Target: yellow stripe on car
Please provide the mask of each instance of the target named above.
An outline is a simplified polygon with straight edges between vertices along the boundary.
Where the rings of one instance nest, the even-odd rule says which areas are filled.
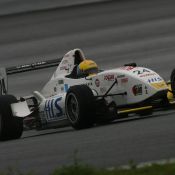
[[[119,114],[129,113],[141,111],[149,109],[152,109],[154,107],[150,106],[147,106],[143,107],[135,108],[131,109],[127,109],[118,111]]]
[[[167,84],[163,81],[156,83],[151,83],[151,87],[152,86],[157,89],[167,89],[165,88],[169,89],[168,88]]]

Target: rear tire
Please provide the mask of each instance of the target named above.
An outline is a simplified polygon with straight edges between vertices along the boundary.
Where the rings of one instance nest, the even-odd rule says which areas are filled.
[[[173,94],[174,98],[175,96],[175,70],[174,68],[171,74],[170,81],[171,79],[171,87]]]
[[[15,117],[12,115],[11,104],[17,102],[17,100],[14,96],[10,95],[2,95],[4,96],[0,96],[0,140],[6,140],[17,139],[21,137],[23,130],[23,119],[21,118]]]
[[[91,89],[88,86],[84,85],[78,85],[70,87],[67,93],[65,103],[65,109],[66,115],[73,128],[78,129],[82,129],[92,127],[95,121],[94,98],[94,96]]]

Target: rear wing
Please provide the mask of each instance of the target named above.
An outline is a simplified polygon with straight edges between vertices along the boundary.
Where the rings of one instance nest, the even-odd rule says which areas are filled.
[[[18,66],[14,66],[6,68],[6,74],[9,75],[20,73],[25,72],[36,70],[43,69],[47,68],[54,67],[58,66],[61,61],[61,58],[57,58],[59,59],[54,59],[50,60],[37,62],[29,64],[20,65]]]
[[[4,95],[7,94],[8,90],[8,85],[7,76],[10,75],[31,71],[42,69],[54,67],[58,66],[62,59],[63,58],[59,58],[50,60],[35,62],[36,63],[27,64],[16,66],[9,67],[5,68],[0,68],[0,95]]]

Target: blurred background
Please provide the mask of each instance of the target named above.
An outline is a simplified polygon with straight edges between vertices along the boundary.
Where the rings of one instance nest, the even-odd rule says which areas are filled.
[[[86,57],[96,61],[101,69],[116,68],[128,63],[135,62],[140,66],[148,67],[156,71],[168,81],[170,74],[175,65],[175,0],[0,0],[0,67],[6,67],[36,62],[36,61],[49,60],[63,57],[65,53],[74,48],[81,48],[84,52]],[[62,129],[42,131],[38,132],[34,131],[25,132],[22,138],[18,140],[0,143],[0,167],[1,169],[10,165],[21,168],[23,170],[35,170],[41,172],[41,174],[49,174],[50,171],[59,165],[71,164],[75,150],[78,150],[78,157],[81,161],[91,164],[95,166],[108,167],[128,164],[129,161],[133,160],[137,163],[153,160],[167,159],[175,157],[174,147],[175,143],[174,118],[174,112],[166,111],[141,120],[133,120],[121,121],[108,125],[79,131],[75,131],[70,127]],[[43,70],[23,73],[9,76],[9,93],[19,96],[29,95],[35,90],[39,91],[49,79],[56,68],[51,68]]]
[[[5,67],[22,64],[62,57],[67,51],[76,48],[81,48],[87,57],[96,61],[100,67],[106,69],[120,66],[126,63],[135,62],[139,65],[151,68],[161,74],[165,79],[169,79],[170,72],[175,66],[174,62],[175,52],[175,2],[172,0],[154,0],[150,1],[138,0],[77,0],[12,0],[0,0],[0,61],[1,67]],[[34,90],[40,90],[44,84],[48,81],[55,68],[45,70],[26,73],[9,77],[9,91],[18,95],[27,95]]]

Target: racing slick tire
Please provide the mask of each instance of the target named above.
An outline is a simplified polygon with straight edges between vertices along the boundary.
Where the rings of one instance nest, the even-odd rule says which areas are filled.
[[[174,68],[171,74],[170,81],[171,79],[171,87],[173,94],[174,98],[175,96],[175,70]]]
[[[65,103],[65,112],[68,119],[74,129],[82,129],[92,127],[95,121],[94,116],[95,116],[94,107],[94,96],[92,91],[88,86],[84,85],[76,85],[71,87],[70,87],[67,93]]]
[[[17,102],[17,100],[14,96],[10,95],[2,95],[4,96],[0,96],[0,140],[8,140],[17,139],[21,137],[23,130],[23,119],[21,118],[15,117],[12,115],[11,106],[9,106],[13,103]]]

